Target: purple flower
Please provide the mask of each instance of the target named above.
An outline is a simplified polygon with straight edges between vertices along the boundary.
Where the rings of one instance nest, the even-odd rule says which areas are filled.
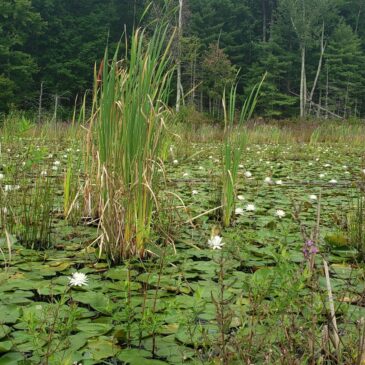
[[[319,251],[318,247],[315,244],[312,240],[307,240],[305,243],[303,248],[302,251],[305,259],[309,260],[310,258],[315,256]]]

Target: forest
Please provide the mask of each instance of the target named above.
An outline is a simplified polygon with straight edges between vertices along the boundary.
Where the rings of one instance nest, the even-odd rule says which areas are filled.
[[[106,0],[102,2],[94,0],[67,1],[47,0],[2,0],[0,6],[0,113],[18,109],[38,111],[40,102],[45,110],[51,111],[57,108],[71,110],[76,98],[92,88],[92,77],[94,65],[100,65],[107,42],[112,48],[122,39],[130,37],[133,28],[151,23],[155,19],[159,19],[165,7],[171,8],[163,13],[172,29],[179,28],[173,50],[175,62],[181,69],[181,79],[182,103],[217,118],[221,112],[221,95],[225,86],[239,73],[239,96],[243,96],[266,71],[268,74],[256,112],[261,118],[286,118],[306,115],[338,118],[361,117],[365,110],[365,71],[363,66],[365,57],[365,5],[363,0],[185,0],[181,3],[182,11],[179,27],[179,2],[154,1],[147,16],[142,16],[149,0]],[[176,87],[170,98],[171,105],[175,103]]]
[[[365,0],[0,0],[0,365],[365,365]]]

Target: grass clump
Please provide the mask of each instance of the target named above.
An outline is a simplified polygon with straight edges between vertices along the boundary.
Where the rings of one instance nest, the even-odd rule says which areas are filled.
[[[236,126],[236,109],[237,85],[231,87],[230,93],[228,99],[228,107],[227,107],[225,93],[223,97],[224,120],[225,124],[223,139],[222,156],[222,164],[223,168],[222,175],[222,192],[221,196],[222,214],[222,222],[225,228],[231,224],[231,219],[235,208],[236,186],[239,165],[243,149],[246,143],[246,132],[243,126],[244,122],[248,120],[252,115],[256,105],[260,89],[265,77],[265,75],[260,83],[254,86],[249,96],[244,103],[240,113],[237,125]]]
[[[135,31],[124,60],[118,60],[118,50],[112,60],[108,62],[108,51],[105,52],[104,63],[95,79],[92,115],[90,121],[88,159],[87,163],[89,175],[86,185],[86,199],[89,212],[99,219],[101,232],[100,239],[100,247],[107,255],[111,262],[116,263],[131,256],[143,257],[145,253],[145,244],[150,236],[152,215],[157,206],[157,191],[160,166],[158,160],[162,143],[164,126],[169,114],[166,104],[169,96],[169,85],[172,73],[169,57],[169,48],[172,40],[167,38],[167,28],[157,27],[147,43],[147,33],[140,28]]]

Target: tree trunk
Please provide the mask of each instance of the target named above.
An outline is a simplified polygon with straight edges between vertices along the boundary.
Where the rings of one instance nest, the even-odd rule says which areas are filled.
[[[307,100],[306,102],[307,96],[306,80],[305,63],[306,61],[305,56],[306,50],[305,46],[301,46],[301,75],[300,96],[300,116],[301,118],[305,118],[306,114],[306,108]]]
[[[183,0],[179,0],[179,10],[178,31],[178,49],[177,54],[178,52],[176,64],[177,64],[177,88],[176,107],[176,111],[179,112],[180,110],[181,99],[182,93],[181,94],[182,89],[181,78],[181,46],[182,26],[182,18]]]
[[[262,0],[262,4],[263,20],[263,30],[262,28],[263,34],[263,42],[266,42],[267,38],[266,36],[267,32],[267,13],[266,0]]]
[[[314,95],[314,94],[318,81],[322,67],[324,52],[325,52],[324,37],[324,22],[322,27],[321,44],[321,51],[319,60],[316,74],[315,78],[311,91],[309,98],[310,107],[311,107]]]
[[[42,107],[43,91],[43,82],[42,80],[41,85],[39,98],[38,115],[38,123],[41,123],[42,111]]]
[[[195,105],[196,90],[196,72],[197,56],[196,52],[194,52],[193,59],[192,80],[192,104]]]
[[[325,106],[326,112],[325,119],[328,119],[328,105],[329,89],[329,73],[328,66],[327,64],[326,71],[326,89]]]

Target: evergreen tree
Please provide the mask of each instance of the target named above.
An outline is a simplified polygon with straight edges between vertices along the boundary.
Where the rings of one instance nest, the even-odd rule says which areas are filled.
[[[329,44],[325,58],[326,63],[325,68],[326,72],[322,79],[322,95],[325,95],[324,100],[327,107],[333,112],[341,116],[346,117],[354,115],[359,115],[365,108],[360,104],[364,97],[365,77],[364,65],[365,61],[365,56],[361,48],[361,42],[358,36],[355,35],[351,27],[343,22],[341,22],[335,31]]]
[[[30,98],[34,90],[34,82],[33,78],[38,70],[37,64],[34,58],[29,54],[25,52],[26,45],[30,38],[39,35],[43,24],[39,13],[33,8],[30,0],[2,0],[0,3],[0,111],[8,111],[11,105],[18,106],[24,105],[25,100]]]

